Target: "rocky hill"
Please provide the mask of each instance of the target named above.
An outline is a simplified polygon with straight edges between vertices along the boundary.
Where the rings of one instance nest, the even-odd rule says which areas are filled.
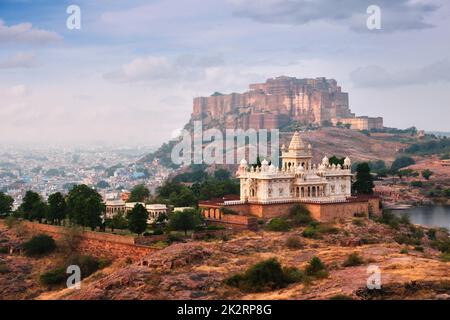
[[[92,276],[84,281],[81,290],[66,290],[42,294],[37,299],[295,299],[327,299],[341,295],[357,299],[450,299],[450,263],[441,261],[439,251],[430,247],[431,241],[423,235],[421,248],[415,250],[413,246],[399,244],[402,235],[408,234],[407,228],[402,227],[398,230],[372,221],[357,224],[349,222],[337,225],[339,232],[325,235],[319,239],[308,239],[301,236],[303,228],[298,228],[288,232],[280,233],[263,231],[242,233],[232,236],[228,241],[218,240],[206,242],[195,241],[175,244],[142,259],[139,263],[126,266],[121,262]],[[308,283],[294,283],[282,289],[272,290],[256,293],[248,293],[224,284],[224,279],[236,274],[265,259],[276,257],[283,266],[304,268],[315,255],[324,262],[329,273],[327,277]],[[366,286],[368,276],[367,269],[370,264],[379,268],[381,272],[382,290],[368,290]],[[344,262],[354,251],[364,259],[360,265],[345,266]],[[293,248],[287,245],[288,239],[294,237],[300,238],[301,247]]]

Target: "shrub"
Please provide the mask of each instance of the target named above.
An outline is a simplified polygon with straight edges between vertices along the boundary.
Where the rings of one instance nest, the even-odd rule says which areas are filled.
[[[406,234],[402,234],[395,236],[394,239],[397,243],[404,245],[420,245],[421,243],[422,242],[418,239],[415,239],[410,236]]]
[[[289,223],[283,218],[274,218],[268,223],[267,228],[268,230],[272,231],[281,232],[288,231],[290,228]]]
[[[44,273],[40,276],[40,282],[45,285],[57,285],[62,283],[66,280],[68,275],[66,272],[66,268],[60,267],[62,268],[56,268],[51,270]]]
[[[400,252],[402,254],[408,254],[408,249],[405,247],[401,249]]]
[[[10,272],[10,270],[7,266],[6,264],[2,263],[0,263],[0,274],[5,274]]]
[[[300,270],[298,268],[294,267],[284,267],[283,270],[285,277],[287,283],[293,283],[298,282],[307,281],[306,275]]]
[[[412,222],[410,222],[410,218],[408,214],[402,214],[399,220],[399,223],[406,225],[408,225]]]
[[[352,220],[352,223],[357,226],[364,226],[365,224],[364,220],[360,218],[356,218]]]
[[[300,249],[304,247],[303,243],[301,241],[298,237],[292,236],[294,237],[289,237],[286,241],[286,246],[291,249]]]
[[[171,244],[175,242],[182,242],[184,241],[183,238],[178,235],[174,234],[169,234],[168,236],[167,243]]]
[[[304,206],[300,204],[296,204],[290,211],[289,215],[294,225],[306,225],[311,222],[313,221],[313,220],[308,209]]]
[[[422,229],[422,228],[414,226],[415,225],[410,225],[409,229],[411,234],[411,237],[418,240],[421,240],[424,236],[425,235]]]
[[[79,247],[81,241],[82,233],[83,232],[82,227],[74,225],[67,228],[65,228],[65,232],[64,232],[60,242],[62,246],[67,253],[69,255],[77,251]]]
[[[319,233],[315,227],[313,226],[310,226],[306,227],[302,234],[305,238],[311,238],[315,239],[319,238]]]
[[[313,221],[306,227],[302,234],[304,237],[308,238],[312,238],[316,239],[321,237],[322,234],[334,234],[339,232],[339,229],[331,225],[325,224],[321,224],[317,222]]]
[[[8,252],[8,247],[4,246],[3,246],[1,247],[0,248],[0,254],[7,254]]]
[[[23,244],[23,248],[27,256],[37,256],[46,254],[51,252],[55,250],[56,246],[56,244],[53,238],[45,234],[43,234],[35,236],[28,241]]]
[[[415,187],[422,188],[424,185],[422,181],[413,181],[410,183],[412,187]]]
[[[450,253],[450,240],[448,239],[444,240],[438,240],[432,241],[431,246],[432,247],[444,253]]]
[[[328,276],[328,272],[327,272],[325,264],[317,257],[313,257],[310,261],[305,270],[306,275],[318,278],[323,278]]]
[[[80,267],[81,273],[82,278],[88,277],[88,276],[97,271],[100,267],[100,265],[99,260],[91,256],[85,255],[73,255],[67,259],[66,264],[67,266],[72,265],[76,265]]]
[[[98,268],[101,269],[105,268],[111,265],[112,261],[110,259],[104,258],[102,258],[98,260]]]
[[[286,286],[290,283],[299,281],[303,278],[303,274],[297,268],[282,268],[281,264],[274,258],[272,258],[255,264],[242,274],[235,275],[225,280],[225,284],[238,288],[243,291],[252,292],[260,292],[278,289]]]
[[[445,253],[441,254],[441,259],[445,262],[450,262],[450,253]]]
[[[425,251],[423,250],[425,249],[421,246],[416,246],[415,245],[414,250],[421,252]]]
[[[359,218],[364,218],[366,217],[366,213],[362,212],[356,212],[358,213],[354,213],[354,217]]]
[[[399,229],[400,219],[392,213],[387,211],[383,211],[382,215],[377,221],[380,223],[386,224],[390,226],[392,228],[397,230]]]
[[[343,265],[345,267],[358,266],[363,264],[364,262],[363,258],[358,254],[358,253],[354,252],[350,254],[344,262]]]
[[[6,226],[8,229],[12,229],[15,225],[19,224],[20,222],[16,217],[12,216],[8,216],[4,221]]]
[[[338,228],[328,224],[319,224],[318,227],[319,232],[323,234],[335,234],[339,233],[339,229]]]
[[[437,239],[436,236],[436,229],[430,229],[427,231],[427,235],[428,239],[433,241]]]
[[[206,229],[207,230],[213,231],[218,230],[225,230],[225,227],[220,225],[208,225]]]

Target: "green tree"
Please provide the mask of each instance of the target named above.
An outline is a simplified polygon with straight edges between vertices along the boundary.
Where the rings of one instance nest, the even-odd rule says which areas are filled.
[[[214,178],[218,180],[222,181],[230,179],[231,175],[231,174],[228,170],[224,169],[219,169],[214,172]]]
[[[396,173],[399,169],[406,167],[410,165],[415,164],[415,162],[411,157],[405,156],[400,156],[395,159],[391,166],[391,171],[392,173]]]
[[[86,227],[90,227],[93,231],[97,227],[101,225],[101,217],[104,211],[104,206],[101,195],[91,188],[85,185],[77,185],[70,191],[67,197],[67,205],[68,215],[71,221],[77,224]]]
[[[423,178],[425,178],[427,180],[431,179],[430,178],[433,174],[434,173],[430,170],[428,169],[424,169],[426,170],[423,170],[421,174],[422,174]]]
[[[201,223],[201,218],[195,210],[185,210],[185,211],[173,213],[169,219],[169,229],[174,230],[180,231],[184,231],[186,236],[188,230],[192,230]]]
[[[401,180],[404,177],[417,177],[418,175],[419,174],[411,169],[402,169],[397,171],[397,174]]]
[[[147,226],[148,213],[146,209],[143,205],[138,203],[134,207],[129,213],[127,217],[128,221],[129,230],[132,232],[139,234],[143,233],[146,230]]]
[[[197,201],[196,197],[194,193],[190,188],[183,186],[180,191],[179,193],[172,193],[169,198],[170,199],[170,203],[177,207],[183,207],[195,205]]]
[[[344,164],[344,162],[345,158],[339,158],[334,155],[329,159],[329,163],[332,165],[333,164],[338,165],[339,163],[342,167]]]
[[[150,192],[148,188],[144,185],[143,184],[139,184],[132,189],[131,194],[129,200],[129,202],[145,202],[150,196]]]
[[[14,199],[10,196],[2,192],[0,192],[0,217],[9,215],[11,212],[14,201]]]
[[[52,194],[48,197],[48,205],[49,207],[47,212],[46,219],[53,224],[56,222],[56,223],[60,224],[62,220],[66,217],[67,212],[67,208],[64,196],[59,192]]]
[[[43,201],[40,195],[32,191],[27,191],[24,198],[22,203],[19,208],[19,211],[25,219],[27,219],[31,221],[36,220],[40,222],[46,215],[47,209],[47,205]]]
[[[370,168],[368,164],[369,163],[361,163],[357,165],[356,173],[356,180],[353,185],[353,191],[357,194],[372,194],[373,192],[374,185],[373,181],[374,179],[370,172]]]
[[[111,219],[108,220],[107,224],[111,229],[112,232],[114,232],[114,229],[124,229],[128,228],[128,221],[125,216],[124,213],[120,212],[116,213]]]

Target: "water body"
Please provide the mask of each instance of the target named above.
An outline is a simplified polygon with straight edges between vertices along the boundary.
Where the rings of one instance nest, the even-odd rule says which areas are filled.
[[[427,206],[423,207],[414,207],[409,209],[403,210],[392,210],[393,213],[400,216],[403,214],[408,214],[412,223],[430,227],[444,227],[450,230],[450,206]]]

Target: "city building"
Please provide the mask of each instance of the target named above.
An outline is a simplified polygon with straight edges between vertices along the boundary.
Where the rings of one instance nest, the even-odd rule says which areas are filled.
[[[110,219],[117,214],[122,213],[127,213],[131,211],[136,205],[136,204],[140,204],[145,207],[148,213],[148,218],[147,222],[152,223],[156,221],[161,215],[167,215],[169,212],[169,208],[164,204],[147,204],[139,202],[131,202],[127,203],[120,199],[121,200],[108,200],[105,202],[106,212],[106,218]]]
[[[357,130],[362,130],[381,129],[384,127],[383,124],[383,118],[381,117],[375,117],[359,116],[361,117],[339,118],[334,118],[331,120],[332,124],[336,126],[338,124],[346,125],[350,125],[350,129]]]

